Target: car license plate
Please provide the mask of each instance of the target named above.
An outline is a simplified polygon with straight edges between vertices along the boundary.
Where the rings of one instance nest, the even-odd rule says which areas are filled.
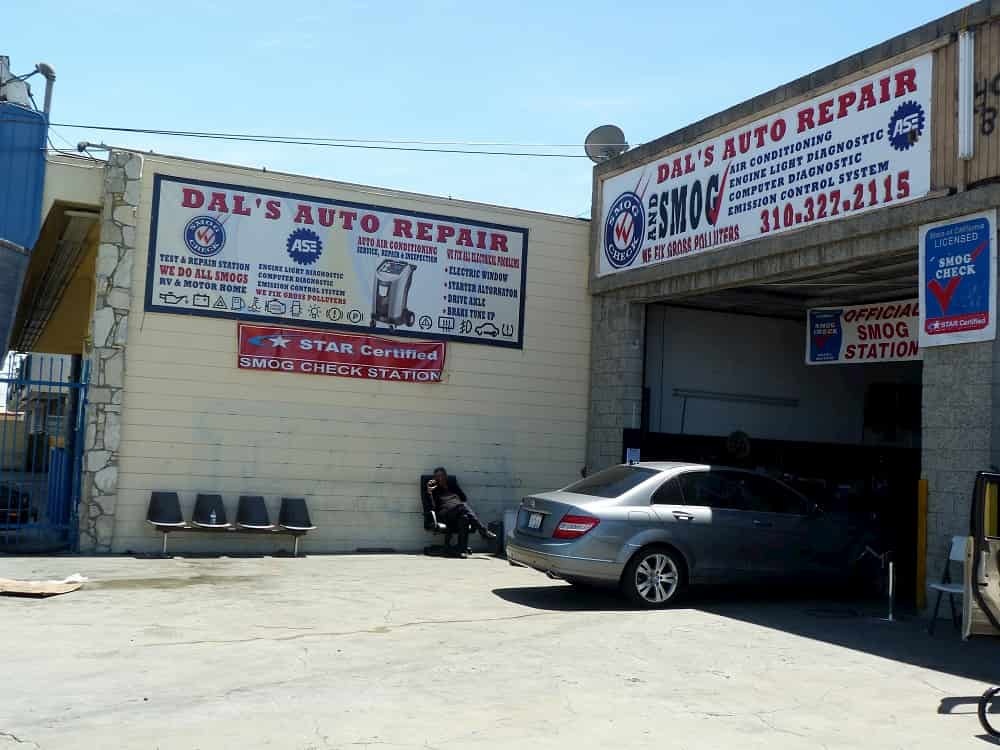
[[[543,514],[537,513],[530,513],[528,520],[528,529],[540,529],[544,518]]]

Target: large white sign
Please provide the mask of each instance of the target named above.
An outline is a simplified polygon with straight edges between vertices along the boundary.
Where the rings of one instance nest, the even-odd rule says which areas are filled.
[[[991,340],[996,338],[997,258],[996,233],[996,209],[986,211],[919,227],[920,304],[921,312],[920,343],[922,347]]]
[[[145,304],[147,310],[346,329],[363,329],[428,339],[445,339],[520,348],[523,340],[523,317],[528,229],[241,186],[155,175]]]
[[[928,54],[621,174],[604,180],[601,187],[601,224],[598,228],[598,275],[606,275],[665,262],[758,238],[910,201],[930,192],[932,56]]]
[[[810,365],[837,364],[850,364],[916,360],[922,358],[918,343],[919,329],[918,299],[905,300],[835,308],[815,308],[808,311],[806,342],[806,363]]]

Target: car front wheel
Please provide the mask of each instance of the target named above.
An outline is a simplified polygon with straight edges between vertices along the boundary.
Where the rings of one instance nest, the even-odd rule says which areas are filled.
[[[622,580],[622,589],[630,600],[646,608],[663,608],[673,603],[680,597],[685,585],[685,576],[683,563],[675,551],[665,548],[658,547],[643,550],[633,558],[626,567]]]

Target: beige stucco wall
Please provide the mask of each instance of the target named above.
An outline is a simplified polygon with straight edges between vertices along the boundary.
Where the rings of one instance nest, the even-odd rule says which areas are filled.
[[[459,476],[475,507],[486,520],[496,520],[526,493],[564,485],[579,476],[585,452],[590,341],[590,303],[587,291],[589,225],[583,221],[503,208],[230,167],[146,155],[142,172],[128,331],[117,500],[112,551],[158,550],[160,539],[144,522],[150,490],[178,490],[187,516],[197,491],[223,493],[232,514],[239,494],[264,494],[275,518],[281,496],[306,496],[317,529],[303,542],[305,552],[334,552],[376,547],[415,550],[430,542],[422,527],[417,486],[419,474],[443,463]],[[406,384],[293,374],[240,371],[236,365],[236,321],[143,312],[153,175],[157,172],[527,227],[529,231],[524,350],[449,343],[442,384]],[[171,538],[171,551],[269,551],[290,543],[246,535],[179,534]]]

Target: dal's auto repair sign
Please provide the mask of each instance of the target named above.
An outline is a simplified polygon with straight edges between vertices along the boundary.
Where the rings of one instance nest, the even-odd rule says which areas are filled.
[[[990,210],[942,222],[921,226],[919,233],[920,300],[921,312],[920,346],[930,346],[992,340],[996,337],[997,256],[996,239],[996,210]]]
[[[848,364],[916,360],[922,357],[918,344],[919,324],[919,304],[917,299],[835,308],[818,308],[809,310],[807,323],[806,364],[812,365],[831,364]]]
[[[290,327],[238,324],[238,368],[245,369],[325,375],[404,382],[440,383],[445,357],[445,343],[397,341],[374,336],[310,330]]]
[[[528,229],[262,189],[155,175],[147,275],[146,310],[243,319],[267,323],[388,332],[392,335],[452,340],[517,348],[522,346]]]
[[[598,275],[606,275],[655,264],[914,200],[930,192],[932,56],[925,55],[624,173],[605,179],[601,185],[602,221],[598,233]]]

